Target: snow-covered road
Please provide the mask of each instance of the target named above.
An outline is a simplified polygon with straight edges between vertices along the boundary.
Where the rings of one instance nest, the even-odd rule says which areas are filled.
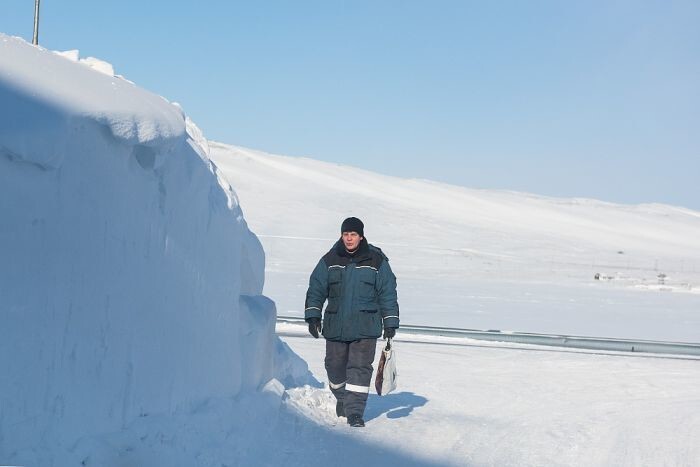
[[[348,436],[363,443],[348,443],[347,452],[321,451],[322,460],[341,459],[342,465],[355,465],[357,446],[377,446],[383,441],[394,451],[417,461],[440,465],[514,465],[619,466],[700,465],[700,369],[699,359],[597,353],[475,341],[464,339],[410,337],[399,334],[396,341],[400,383],[397,392],[384,397],[370,395],[366,414],[367,426],[364,430],[352,429],[337,420],[333,412],[334,403],[328,390],[306,387],[289,390],[287,404],[327,429],[327,434]],[[278,333],[306,361],[317,379],[325,381],[323,365],[324,342],[306,337],[304,326],[278,323]],[[376,466],[394,465],[384,454],[376,458]],[[344,443],[336,443],[334,449],[344,451]]]

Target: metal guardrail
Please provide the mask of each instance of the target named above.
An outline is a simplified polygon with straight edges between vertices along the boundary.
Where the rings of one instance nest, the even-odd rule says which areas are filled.
[[[690,343],[608,338],[578,336],[511,332],[504,332],[492,330],[487,331],[468,329],[441,327],[406,325],[401,325],[400,334],[416,334],[451,337],[462,337],[480,340],[573,348],[595,350],[682,355],[700,356],[700,343]],[[278,316],[277,322],[303,323],[305,319],[298,317]]]

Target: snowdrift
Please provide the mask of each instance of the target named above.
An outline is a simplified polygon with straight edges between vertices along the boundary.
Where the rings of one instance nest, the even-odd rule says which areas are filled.
[[[300,376],[299,362],[274,335],[275,303],[262,295],[265,259],[261,244],[248,228],[235,194],[209,159],[206,141],[178,106],[110,73],[112,68],[97,60],[77,61],[77,53],[60,55],[32,46],[20,39],[0,34],[0,364],[0,464],[11,462],[32,465],[94,465],[97,452],[119,452],[119,444],[96,447],[90,440],[103,433],[127,432],[136,421],[156,416],[171,419],[217,400],[227,400],[263,386],[274,377],[274,353],[281,361],[280,379]]]

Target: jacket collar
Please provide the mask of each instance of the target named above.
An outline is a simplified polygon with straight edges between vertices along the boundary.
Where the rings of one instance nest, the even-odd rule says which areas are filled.
[[[358,259],[368,257],[370,252],[369,245],[366,238],[363,237],[357,250],[354,254],[349,254],[346,250],[341,238],[337,241],[334,248],[337,254],[342,257],[353,258]]]

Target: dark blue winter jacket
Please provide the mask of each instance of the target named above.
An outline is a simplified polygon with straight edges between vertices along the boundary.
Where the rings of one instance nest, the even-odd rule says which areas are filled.
[[[328,301],[323,317],[322,335],[328,340],[347,342],[365,338],[377,338],[381,336],[383,328],[399,328],[399,307],[397,302],[396,279],[389,265],[388,259],[380,249],[371,245],[363,238],[357,251],[353,254],[347,253],[340,239],[329,252],[321,258],[311,275],[306,296],[305,319],[321,318],[324,302]]]

